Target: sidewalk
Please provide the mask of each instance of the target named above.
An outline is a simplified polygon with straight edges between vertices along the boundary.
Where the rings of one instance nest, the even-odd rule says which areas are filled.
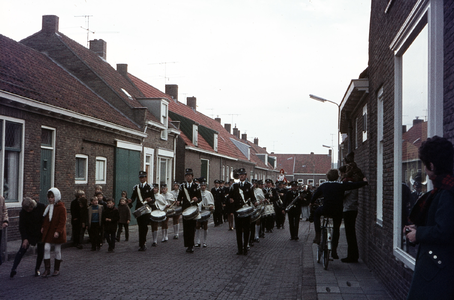
[[[312,223],[307,243],[304,244],[303,251],[303,286],[311,286],[315,285],[317,298],[313,298],[312,294],[305,295],[303,287],[303,299],[317,299],[321,300],[342,299],[374,299],[381,300],[392,299],[383,285],[368,268],[364,262],[360,259],[358,263],[343,263],[338,259],[330,261],[327,270],[324,269],[322,263],[317,263],[317,254],[318,248],[316,244],[310,244],[315,235]],[[345,231],[342,224],[338,249],[339,258],[347,257],[347,244],[345,236]],[[314,279],[308,278],[312,270],[315,275]],[[305,222],[305,226],[308,226],[308,222]]]

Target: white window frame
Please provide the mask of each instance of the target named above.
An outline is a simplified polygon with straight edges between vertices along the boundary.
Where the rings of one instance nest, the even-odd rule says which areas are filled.
[[[161,102],[161,123],[167,128],[162,130],[161,131],[161,139],[164,140],[168,140],[167,127],[168,129],[168,105],[164,102],[165,101]]]
[[[214,135],[213,148],[213,150],[216,152],[218,152],[218,135],[216,132]]]
[[[82,154],[77,154],[76,153],[75,158],[77,162],[77,159],[85,159],[85,178],[82,180],[75,178],[75,184],[87,184],[88,182],[88,163],[89,159],[88,155]],[[75,172],[74,174],[76,175]]]
[[[362,136],[362,140],[364,143],[367,139],[367,105],[366,103],[363,107],[363,114],[362,112],[363,118],[363,125]]]
[[[307,183],[308,185],[315,186],[315,180],[313,179],[307,179]]]
[[[143,170],[147,171],[147,179],[149,183],[152,182],[150,183],[154,182],[154,155],[155,149],[146,147],[144,147],[143,150]],[[151,158],[149,162],[147,162],[147,157]]]
[[[107,158],[105,157],[97,156],[96,159],[96,164],[95,183],[98,184],[106,184],[107,182]],[[100,167],[98,162],[102,162],[103,163],[103,167],[102,169],[98,168]],[[102,177],[100,180],[99,176],[101,173]]]
[[[17,202],[7,202],[6,204],[7,208],[14,207],[21,207],[21,205],[23,198],[24,189],[23,185],[24,179],[24,162],[25,140],[25,120],[18,119],[5,116],[0,116],[0,121],[3,125],[2,128],[3,132],[1,134],[2,137],[0,151],[0,187],[0,195],[4,195],[4,176],[5,148],[5,144],[6,122],[11,122],[18,123],[22,125],[22,129],[21,138],[22,136],[21,145],[21,152],[19,156],[18,175],[18,197]]]
[[[198,146],[198,126],[197,124],[193,124],[193,136],[192,141],[195,146]]]
[[[384,124],[383,126],[384,118],[384,92],[382,86],[377,94],[377,174],[376,211],[376,222],[379,226],[383,226],[383,163],[383,159],[384,139],[383,135],[384,131]]]
[[[390,46],[394,53],[394,71],[395,77],[394,84],[395,88],[394,111],[394,158],[402,157],[402,73],[403,67],[402,60],[402,56],[415,39],[421,30],[427,23],[428,27],[428,42],[429,46],[428,69],[428,137],[436,135],[443,135],[443,113],[443,62],[444,58],[443,39],[444,22],[443,17],[444,12],[443,7],[443,1],[431,0],[418,0]],[[394,205],[393,240],[393,254],[408,267],[414,270],[415,263],[415,259],[400,248],[400,241],[402,237],[401,218],[402,206],[398,203]],[[394,199],[401,199],[402,191],[402,167],[400,159],[394,159]]]

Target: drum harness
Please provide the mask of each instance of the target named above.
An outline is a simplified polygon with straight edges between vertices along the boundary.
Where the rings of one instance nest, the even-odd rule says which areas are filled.
[[[139,184],[135,185],[137,186],[137,191],[138,197],[140,201],[143,205],[147,205],[150,206],[147,201],[144,201],[142,195],[141,196],[140,186]],[[155,198],[153,202],[153,200],[151,201],[153,205],[154,201],[155,203]]]

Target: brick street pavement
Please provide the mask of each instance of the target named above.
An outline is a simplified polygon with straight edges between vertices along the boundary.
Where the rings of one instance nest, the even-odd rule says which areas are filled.
[[[344,264],[337,260],[330,263],[328,271],[315,261],[315,247],[312,243],[313,227],[309,222],[300,222],[300,241],[289,241],[289,229],[276,229],[253,247],[247,256],[237,256],[235,232],[227,230],[227,223],[215,228],[211,222],[209,226],[207,248],[197,248],[193,254],[185,253],[181,231],[179,240],[173,240],[173,227],[169,226],[169,242],[161,243],[161,229],[158,234],[158,247],[151,247],[151,231],[148,235],[148,251],[138,252],[137,226],[130,226],[130,241],[117,243],[115,253],[107,253],[107,245],[103,246],[99,252],[91,252],[88,244],[81,251],[71,246],[62,250],[61,276],[37,279],[33,274],[35,256],[25,256],[20,264],[15,277],[10,280],[9,275],[12,264],[12,258],[0,267],[0,299],[25,299],[29,298],[48,299],[241,299],[390,299],[383,287],[363,263],[353,264]],[[345,237],[340,242],[339,254],[342,258],[346,252]]]

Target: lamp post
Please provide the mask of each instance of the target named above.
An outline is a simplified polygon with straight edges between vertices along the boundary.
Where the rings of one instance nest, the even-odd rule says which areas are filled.
[[[340,165],[340,159],[339,155],[340,149],[339,128],[339,124],[340,108],[339,104],[333,101],[320,97],[316,96],[312,94],[309,94],[309,98],[317,101],[325,103],[326,102],[331,103],[337,106],[338,111],[337,118],[337,122],[338,126],[337,131],[337,141],[338,139],[337,146],[338,151],[337,156],[338,156],[337,167],[341,166]]]

